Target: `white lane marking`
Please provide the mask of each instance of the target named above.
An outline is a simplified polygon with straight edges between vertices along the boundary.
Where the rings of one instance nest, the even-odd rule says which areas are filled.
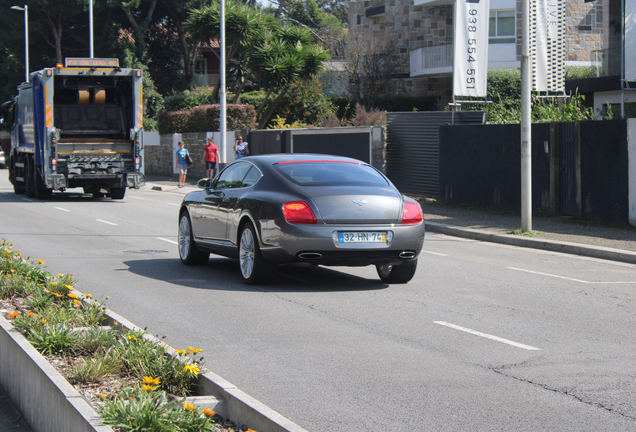
[[[63,208],[59,207],[55,207],[55,209],[62,210],[60,211],[70,212],[70,210]]]
[[[157,239],[170,243],[177,245],[178,245],[178,242],[171,240],[163,238],[157,238]]]
[[[167,203],[168,205],[179,206],[180,206],[180,204],[174,203]]]
[[[545,276],[567,280],[581,283],[586,284],[636,284],[636,281],[608,281],[606,282],[602,281],[598,282],[594,281],[589,281],[572,278],[551,274],[529,270],[512,267],[507,267],[510,269],[538,275]]]
[[[437,253],[429,251],[426,251],[422,250],[421,253],[425,253],[433,255],[444,256],[448,256],[447,254]]]
[[[106,224],[107,224],[115,226],[118,226],[118,224],[114,223],[99,219],[97,219],[95,220]]]
[[[496,341],[520,348],[528,350],[541,350],[538,348],[516,342],[506,339],[491,335],[481,332],[453,324],[441,321],[434,321],[435,324],[441,325],[457,330]]]

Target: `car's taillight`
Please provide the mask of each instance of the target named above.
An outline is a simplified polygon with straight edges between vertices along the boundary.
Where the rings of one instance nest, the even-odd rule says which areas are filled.
[[[406,201],[404,205],[402,221],[403,224],[412,224],[419,223],[423,221],[423,214],[420,206],[418,203],[410,201]]]
[[[288,202],[283,205],[283,209],[285,220],[290,223],[301,224],[317,224],[317,219],[313,212],[307,203],[300,201],[294,202]]]

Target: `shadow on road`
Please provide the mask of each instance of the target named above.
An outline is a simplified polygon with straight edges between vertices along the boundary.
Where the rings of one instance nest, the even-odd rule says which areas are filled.
[[[238,260],[215,257],[211,257],[207,264],[203,266],[184,266],[179,259],[158,258],[124,261],[129,271],[144,277],[162,281],[177,285],[200,289],[213,290],[280,292],[319,292],[357,291],[378,290],[390,287],[377,279],[369,279],[349,274],[344,271],[323,267],[298,267],[286,266],[280,267],[276,275],[270,284],[259,286],[248,286],[242,281]]]

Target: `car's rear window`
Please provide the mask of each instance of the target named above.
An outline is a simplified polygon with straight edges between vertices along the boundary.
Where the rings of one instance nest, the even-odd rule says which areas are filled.
[[[288,162],[275,164],[274,168],[284,176],[296,184],[305,186],[318,185],[322,186],[341,185],[364,185],[384,187],[388,185],[386,179],[376,170],[370,166],[356,163],[344,162],[320,161],[302,161],[300,162]]]

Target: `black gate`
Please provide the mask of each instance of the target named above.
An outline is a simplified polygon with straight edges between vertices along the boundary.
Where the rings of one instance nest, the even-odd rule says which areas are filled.
[[[560,215],[572,216],[576,215],[576,133],[576,123],[572,122],[562,122],[559,128],[559,189]]]
[[[386,165],[386,172],[388,177],[402,193],[430,197],[439,197],[439,127],[444,124],[451,124],[452,118],[452,112],[387,112]],[[483,124],[485,115],[483,111],[464,111],[455,113],[455,124]]]

